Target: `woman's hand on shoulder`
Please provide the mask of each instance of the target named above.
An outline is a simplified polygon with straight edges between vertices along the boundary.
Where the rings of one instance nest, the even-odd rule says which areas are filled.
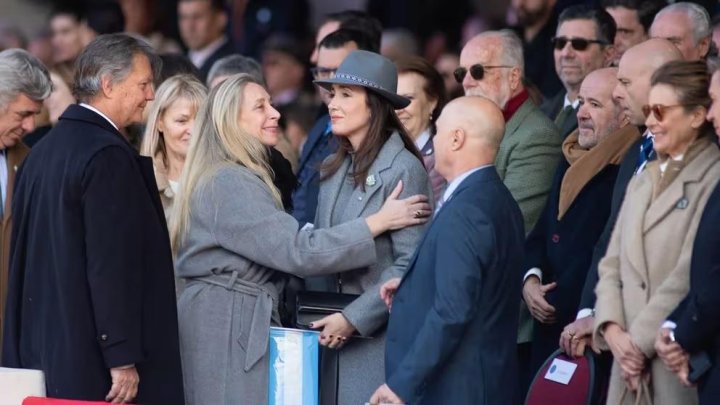
[[[389,230],[398,230],[410,226],[422,224],[426,222],[430,219],[432,212],[427,196],[420,194],[411,196],[402,200],[398,199],[403,187],[402,179],[386,200],[380,210],[367,218],[367,222],[372,234],[375,237]]]

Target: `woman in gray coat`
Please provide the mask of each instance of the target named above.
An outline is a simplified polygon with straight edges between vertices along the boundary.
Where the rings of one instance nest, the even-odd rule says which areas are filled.
[[[300,230],[294,218],[283,210],[280,195],[272,180],[265,144],[271,143],[277,136],[278,113],[270,104],[270,98],[265,89],[249,75],[241,74],[229,78],[212,91],[199,113],[190,149],[183,172],[171,222],[171,237],[176,256],[176,272],[188,282],[178,301],[179,331],[187,404],[266,404],[269,372],[267,350],[270,325],[279,325],[278,296],[283,287],[275,283],[277,271],[304,276],[352,269],[358,264],[371,265],[376,261],[374,237],[388,231],[424,222],[431,211],[425,197],[419,196],[399,201],[395,192],[374,215],[322,231]]]
[[[315,82],[331,91],[331,101],[328,106],[333,132],[337,137],[339,145],[338,152],[328,158],[321,171],[321,180],[315,228],[328,228],[352,223],[377,211],[399,181],[403,184],[402,195],[422,194],[431,195],[431,186],[419,151],[394,112],[407,106],[411,100],[396,94],[397,70],[391,61],[377,54],[364,51],[351,52],[339,67],[334,78]],[[402,276],[425,230],[424,226],[413,226],[387,233],[376,239],[377,262],[373,264],[355,263],[352,271],[335,275],[326,284],[333,291],[360,295],[342,311],[315,322],[313,327],[322,328],[320,343],[331,349],[338,349],[338,354],[324,351],[321,379],[323,404],[364,404],[384,379],[384,330],[389,314],[379,294],[381,285],[390,278]],[[350,337],[356,332],[362,336],[368,339]]]

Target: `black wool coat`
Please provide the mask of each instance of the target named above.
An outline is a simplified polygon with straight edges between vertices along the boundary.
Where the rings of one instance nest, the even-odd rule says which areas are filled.
[[[135,364],[140,378],[136,404],[184,404],[172,259],[166,223],[156,186],[150,158],[141,157],[109,122],[95,112],[78,105],[72,105],[62,115],[59,122],[44,139],[35,146],[19,171],[13,202],[14,223],[11,248],[9,289],[3,347],[3,366],[44,370],[48,397],[103,401],[111,386],[109,368]]]

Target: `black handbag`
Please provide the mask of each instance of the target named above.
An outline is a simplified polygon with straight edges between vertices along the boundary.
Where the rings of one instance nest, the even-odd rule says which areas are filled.
[[[296,327],[302,329],[310,329],[310,324],[324,317],[341,311],[349,304],[360,296],[355,294],[314,291],[298,291],[296,298],[296,315],[295,319]]]

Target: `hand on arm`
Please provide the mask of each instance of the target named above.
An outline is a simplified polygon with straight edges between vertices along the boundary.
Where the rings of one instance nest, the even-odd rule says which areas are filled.
[[[380,295],[387,307],[389,312],[391,310],[393,297],[399,286],[402,278],[392,278],[382,285],[380,291]]]

